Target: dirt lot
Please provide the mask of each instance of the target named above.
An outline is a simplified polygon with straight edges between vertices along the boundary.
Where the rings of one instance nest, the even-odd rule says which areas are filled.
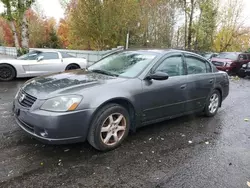
[[[42,187],[110,187],[134,187],[199,188],[241,188],[248,187],[246,182],[250,180],[250,122],[243,120],[250,117],[250,79],[231,80],[230,94],[215,118],[208,118],[192,116],[184,117],[139,129],[136,134],[131,134],[121,147],[108,153],[101,153],[91,148],[87,143],[59,146],[44,145],[37,141],[32,139],[17,126],[11,113],[12,100],[21,84],[25,82],[24,78],[7,83],[0,83],[0,187],[10,187],[19,188],[33,187],[37,188]]]

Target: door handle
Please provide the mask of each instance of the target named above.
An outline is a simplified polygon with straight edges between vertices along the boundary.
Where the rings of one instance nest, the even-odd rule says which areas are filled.
[[[210,83],[212,84],[214,81],[214,79],[210,79],[209,82]]]
[[[186,86],[188,85],[185,84],[179,87],[182,89],[186,89]]]

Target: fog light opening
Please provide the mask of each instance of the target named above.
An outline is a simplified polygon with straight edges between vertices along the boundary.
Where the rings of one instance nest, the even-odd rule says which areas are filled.
[[[41,133],[40,131],[40,135],[43,137],[47,137],[48,136],[48,132],[44,129]]]

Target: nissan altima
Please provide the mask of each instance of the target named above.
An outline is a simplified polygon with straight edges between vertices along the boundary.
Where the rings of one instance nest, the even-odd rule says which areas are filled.
[[[208,117],[214,116],[217,112],[223,101],[229,95],[229,79],[226,73],[218,71],[215,66],[201,56],[190,52],[175,50],[125,50],[110,55],[100,60],[86,69],[72,70],[68,71],[35,78],[27,81],[20,89],[16,95],[13,104],[13,111],[18,125],[26,132],[32,136],[46,143],[59,144],[88,141],[95,148],[102,151],[110,150],[119,146],[127,136],[129,131],[133,131],[142,126],[193,113],[201,112]]]

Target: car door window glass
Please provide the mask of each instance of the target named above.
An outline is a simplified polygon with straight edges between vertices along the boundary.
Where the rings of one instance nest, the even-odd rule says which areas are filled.
[[[162,72],[167,73],[170,77],[173,76],[177,76],[184,75],[184,71],[182,58],[181,55],[179,56],[174,56],[166,58],[155,70],[154,72]]]
[[[52,52],[45,52],[43,53],[42,53],[38,56],[43,56],[43,60],[47,60],[58,59],[59,57],[58,58],[58,53]]]
[[[206,62],[195,57],[189,57],[191,56],[187,57],[186,56],[186,61],[188,74],[195,74],[206,73],[207,71],[207,69]]]
[[[247,56],[244,54],[240,54],[239,56],[239,60],[247,60]]]

